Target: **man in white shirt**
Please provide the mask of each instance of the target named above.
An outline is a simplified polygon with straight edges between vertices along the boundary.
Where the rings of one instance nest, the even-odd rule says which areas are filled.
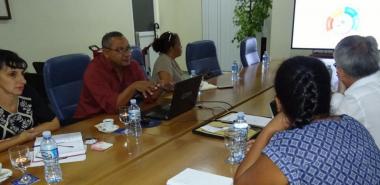
[[[353,36],[349,36],[340,41],[337,45],[334,52],[334,57],[336,62],[337,74],[342,87],[339,93],[334,93],[331,102],[331,112],[336,115],[345,114],[355,118],[365,126],[375,140],[376,143],[380,148],[380,83],[379,58],[378,45],[376,41],[372,36],[364,37],[355,35]]]

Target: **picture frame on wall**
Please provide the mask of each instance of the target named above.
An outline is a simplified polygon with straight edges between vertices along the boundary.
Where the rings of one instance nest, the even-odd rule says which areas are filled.
[[[0,0],[0,20],[6,20],[11,19],[11,13],[10,11],[9,4],[8,0]]]

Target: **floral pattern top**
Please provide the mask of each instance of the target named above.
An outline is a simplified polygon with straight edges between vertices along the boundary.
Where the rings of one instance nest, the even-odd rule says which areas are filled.
[[[38,124],[53,120],[55,116],[47,105],[47,104],[38,94],[33,88],[26,86],[23,93],[20,97],[19,95],[18,103],[18,107],[17,112],[13,113],[6,110],[0,106],[0,139],[5,139],[19,134],[26,130],[30,129],[38,125]]]
[[[33,114],[31,98],[20,96],[19,95],[18,112],[14,113],[9,112],[1,107],[0,108],[0,127],[1,139],[3,139],[11,137],[15,135],[17,135],[26,130],[32,128],[34,124],[33,119]]]

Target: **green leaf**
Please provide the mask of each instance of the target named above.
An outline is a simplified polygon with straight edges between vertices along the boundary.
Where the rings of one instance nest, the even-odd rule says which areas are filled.
[[[236,41],[238,44],[247,37],[256,36],[256,33],[261,32],[264,24],[264,20],[269,17],[269,12],[272,7],[272,0],[239,0],[236,5],[234,11],[233,23],[238,27],[238,31],[232,41],[232,42]]]

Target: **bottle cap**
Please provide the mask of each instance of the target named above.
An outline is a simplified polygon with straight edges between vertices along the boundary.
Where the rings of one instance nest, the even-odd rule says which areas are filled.
[[[238,112],[237,114],[237,118],[243,118],[244,120],[245,114],[244,112]]]
[[[136,99],[131,99],[130,102],[132,104],[136,104]]]
[[[42,136],[45,138],[51,137],[51,131],[47,130],[48,131],[43,131]]]

